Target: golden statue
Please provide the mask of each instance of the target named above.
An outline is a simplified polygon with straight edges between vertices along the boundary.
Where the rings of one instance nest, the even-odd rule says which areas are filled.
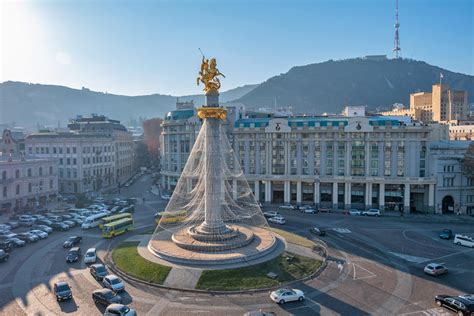
[[[204,85],[204,90],[206,94],[213,93],[217,93],[221,86],[218,76],[226,77],[217,69],[217,63],[215,58],[207,59],[203,56],[202,61],[201,68],[199,72],[199,76],[197,78],[197,86],[201,81]]]

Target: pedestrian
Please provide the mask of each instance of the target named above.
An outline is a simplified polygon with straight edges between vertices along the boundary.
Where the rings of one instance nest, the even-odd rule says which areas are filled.
[[[145,204],[145,197],[143,197],[143,198],[142,201],[143,199],[143,204]]]

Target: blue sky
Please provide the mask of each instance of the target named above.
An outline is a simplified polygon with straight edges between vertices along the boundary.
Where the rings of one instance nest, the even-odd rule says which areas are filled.
[[[275,75],[286,72],[293,66],[373,54],[391,54],[393,44],[395,0],[355,0],[271,1],[267,0],[239,1],[106,1],[69,0],[57,1],[7,1],[1,1],[0,81],[10,80],[65,85],[77,88],[84,86],[97,91],[129,95],[157,93],[177,95],[200,93],[201,89],[194,84],[201,57],[198,48],[206,54],[217,58],[220,70],[228,77],[222,80],[224,90],[251,83],[259,83]],[[473,75],[474,51],[474,0],[399,0],[402,56],[420,60],[454,71]]]

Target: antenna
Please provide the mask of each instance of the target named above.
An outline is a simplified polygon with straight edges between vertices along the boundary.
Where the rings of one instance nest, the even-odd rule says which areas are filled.
[[[401,52],[400,42],[399,33],[399,26],[400,28],[398,9],[398,0],[396,0],[396,19],[394,27],[395,27],[394,46],[393,51],[395,59],[399,59],[399,52]]]

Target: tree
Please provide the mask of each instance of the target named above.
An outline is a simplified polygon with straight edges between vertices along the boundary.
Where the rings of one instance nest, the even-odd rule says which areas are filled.
[[[461,161],[461,164],[463,172],[470,178],[474,178],[474,142],[471,142],[469,147],[464,155],[464,157]]]

